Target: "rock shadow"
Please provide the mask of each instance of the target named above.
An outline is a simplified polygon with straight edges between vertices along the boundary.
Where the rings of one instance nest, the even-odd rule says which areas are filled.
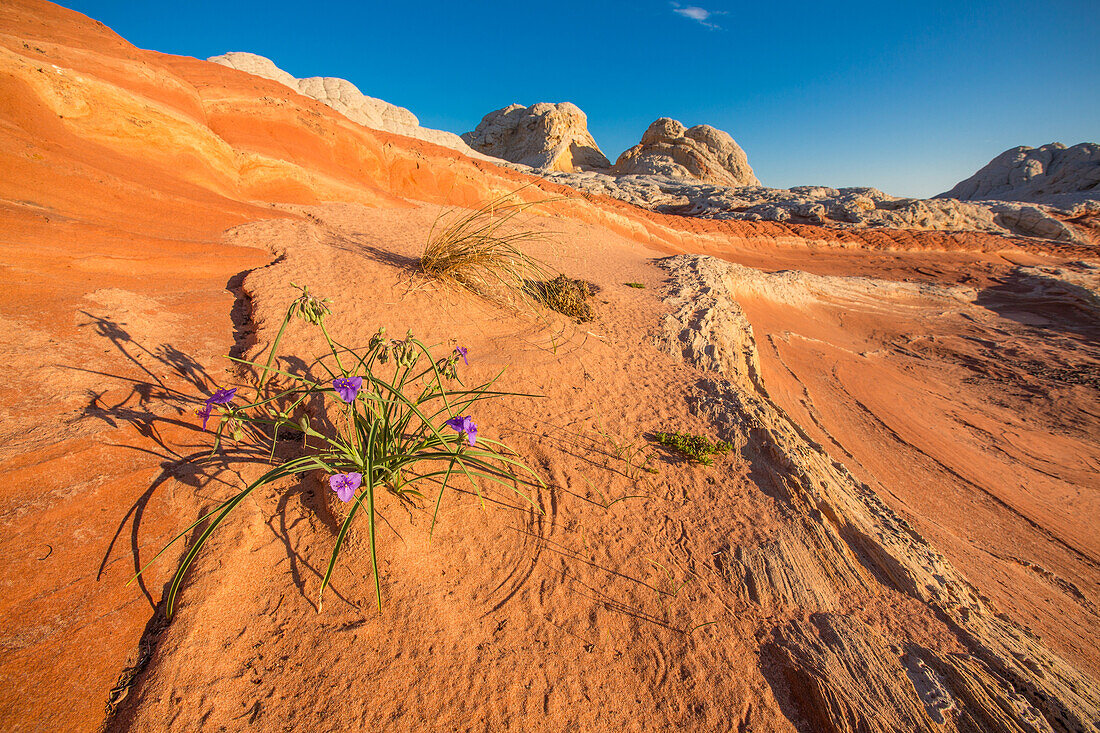
[[[1041,276],[1018,269],[996,284],[980,290],[974,302],[1004,318],[1034,329],[1051,331],[1065,334],[1094,345],[1100,344],[1100,293],[1060,278]]]

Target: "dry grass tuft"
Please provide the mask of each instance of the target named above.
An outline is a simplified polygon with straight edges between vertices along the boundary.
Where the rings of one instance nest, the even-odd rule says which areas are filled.
[[[536,301],[555,311],[568,316],[578,322],[587,322],[595,320],[595,313],[589,300],[595,292],[595,286],[583,280],[573,279],[562,274],[550,280],[540,281],[528,281],[527,290]]]
[[[433,223],[424,252],[419,261],[422,272],[440,280],[453,282],[479,295],[496,301],[514,303],[529,300],[530,294],[526,287],[531,280],[547,280],[551,273],[549,268],[518,248],[521,243],[545,239],[547,234],[524,227],[514,219],[530,207],[559,199],[550,199],[528,202],[516,199],[517,190],[483,204],[479,209],[463,214],[457,211],[444,213]]]

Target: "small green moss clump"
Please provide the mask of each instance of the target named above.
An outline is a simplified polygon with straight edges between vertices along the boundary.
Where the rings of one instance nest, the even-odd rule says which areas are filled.
[[[574,279],[559,274],[556,278],[548,281],[534,281],[528,283],[528,290],[536,300],[553,310],[568,316],[579,322],[587,322],[595,320],[595,313],[589,301],[595,290],[594,286],[584,280]]]
[[[654,436],[656,441],[662,445],[675,450],[705,465],[712,465],[714,459],[710,456],[723,454],[731,450],[730,444],[720,440],[713,442],[707,437],[688,433],[673,432],[673,433],[658,432]]]
[[[635,282],[628,282],[624,284],[629,287],[639,289],[643,289],[646,287],[643,283]]]

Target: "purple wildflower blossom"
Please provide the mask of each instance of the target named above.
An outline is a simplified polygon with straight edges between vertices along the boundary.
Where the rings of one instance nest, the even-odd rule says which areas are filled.
[[[363,380],[363,377],[350,377],[346,378],[338,378],[332,381],[332,385],[334,389],[343,401],[350,404],[356,399],[357,395],[361,388]]]
[[[206,402],[213,404],[226,404],[232,400],[238,388],[232,388],[230,389],[220,389],[215,392],[215,394],[208,398]]]
[[[474,446],[476,442],[476,438],[478,430],[476,425],[470,416],[455,417],[447,421],[443,424],[455,430],[464,436],[470,446]]]
[[[350,501],[353,497],[356,490],[361,486],[363,477],[362,473],[354,472],[346,473],[331,475],[329,479],[331,489],[336,492],[339,499],[344,502]]]
[[[214,404],[228,404],[235,395],[237,388],[230,389],[219,389],[210,397],[205,401],[204,406],[199,412],[199,416],[202,417],[202,427],[205,432],[208,420],[212,413]]]
[[[198,414],[202,419],[202,428],[205,432],[208,421],[213,409],[213,403],[209,402],[206,402],[203,408],[199,410]]]
[[[467,347],[462,347],[460,346],[455,348],[455,352],[459,355],[468,367],[467,352],[468,351]]]

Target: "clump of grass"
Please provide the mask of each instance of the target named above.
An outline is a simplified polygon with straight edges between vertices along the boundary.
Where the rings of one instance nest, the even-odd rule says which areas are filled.
[[[414,506],[426,498],[419,488],[425,484],[438,486],[429,534],[433,531],[445,491],[452,479],[465,476],[481,498],[479,480],[502,484],[539,509],[518,487],[523,483],[543,483],[504,443],[479,434],[471,410],[478,402],[511,394],[491,390],[496,378],[472,388],[464,387],[458,377],[459,361],[467,362],[467,348],[458,347],[439,359],[409,332],[404,339],[387,339],[381,328],[364,348],[352,349],[332,340],[323,321],[330,311],[327,303],[301,288],[303,294],[290,305],[266,362],[234,359],[261,371],[253,398],[242,398],[242,388],[219,389],[200,412],[205,430],[207,419],[217,414],[216,451],[225,432],[239,437],[242,425],[251,439],[271,442],[272,459],[280,431],[302,436],[302,449],[232,496],[183,531],[154,557],[205,523],[174,576],[166,597],[168,615],[172,614],[184,576],[208,538],[253,491],[269,483],[314,469],[326,474],[330,488],[349,508],[343,519],[320,586],[318,609],[353,520],[365,509],[377,607],[382,607],[377,557],[376,517],[378,502],[387,492],[400,501]],[[277,369],[274,354],[286,326],[296,317],[321,329],[330,352],[310,364],[302,376]],[[304,406],[319,400],[345,419],[312,421]]]
[[[526,284],[527,291],[536,301],[555,311],[568,316],[578,322],[589,322],[595,320],[595,313],[589,300],[594,295],[595,286],[583,280],[573,279],[562,274],[550,280],[530,281]]]
[[[653,436],[657,442],[705,465],[712,465],[714,455],[721,455],[731,450],[730,444],[721,440],[712,442],[708,437],[694,434],[677,432],[668,433],[664,432],[658,432]]]
[[[642,283],[636,282],[626,282],[625,285],[632,288],[639,289],[645,289],[646,286]]]
[[[643,471],[652,474],[658,474],[659,470],[649,465],[652,460],[656,457],[656,453],[647,445],[634,440],[629,441],[617,438],[610,433],[604,430],[597,424],[596,431],[610,444],[614,457],[626,463],[625,475],[630,479],[636,481]]]
[[[516,199],[517,190],[482,204],[477,210],[462,214],[457,211],[442,213],[432,225],[425,249],[419,260],[420,270],[432,277],[457,284],[481,296],[500,301],[515,301],[526,297],[526,284],[532,280],[546,280],[550,274],[549,268],[520,249],[520,244],[545,238],[546,234],[518,225],[515,218],[530,207],[557,199],[526,202]]]

